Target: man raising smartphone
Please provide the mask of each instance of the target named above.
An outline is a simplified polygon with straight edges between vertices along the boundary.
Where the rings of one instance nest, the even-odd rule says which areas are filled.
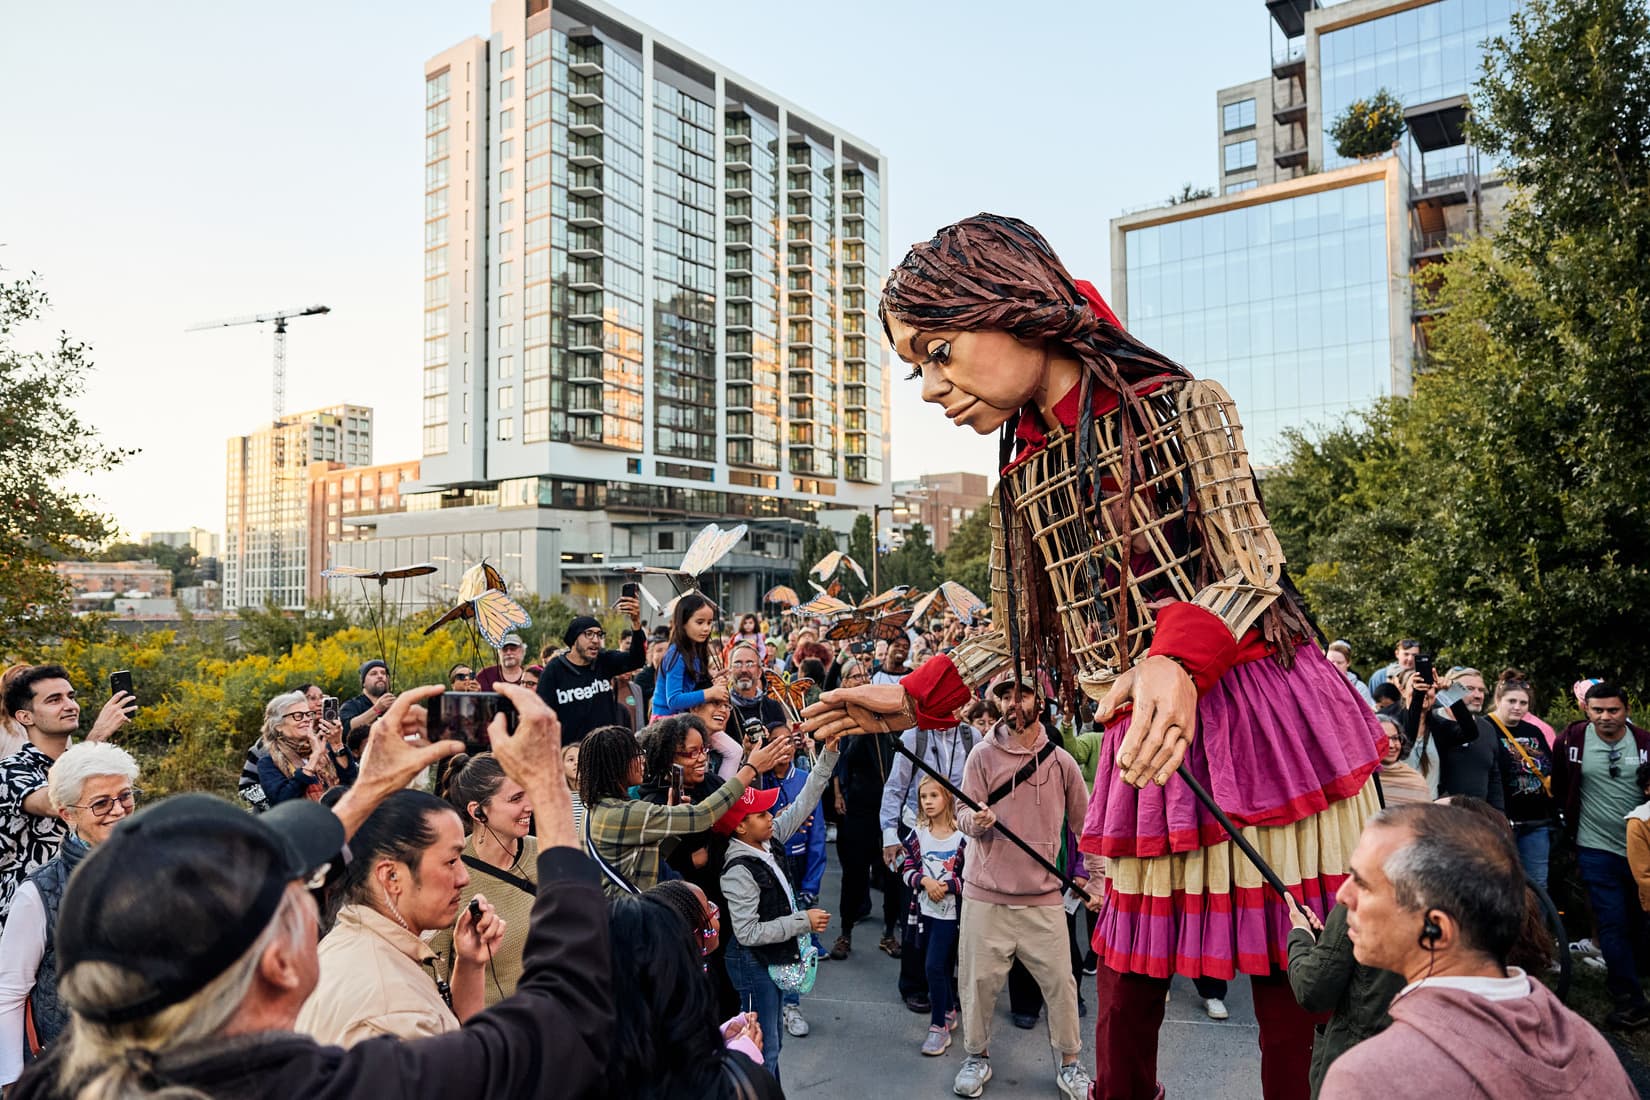
[[[642,668],[646,659],[646,637],[643,631],[638,598],[629,596],[617,600],[614,609],[629,617],[634,628],[628,650],[605,650],[605,630],[597,619],[589,616],[576,617],[562,635],[568,651],[547,663],[538,683],[538,694],[556,712],[561,723],[563,744],[575,744],[592,730],[609,725],[631,726],[629,709],[620,702],[612,678]]]

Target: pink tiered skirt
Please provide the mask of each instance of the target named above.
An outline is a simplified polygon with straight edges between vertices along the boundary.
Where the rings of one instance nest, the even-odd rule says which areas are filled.
[[[1370,710],[1314,646],[1301,646],[1289,671],[1268,659],[1237,665],[1198,701],[1198,729],[1186,756],[1187,767],[1280,876],[1289,892],[1323,917],[1348,873],[1348,861],[1365,821],[1379,808],[1371,776],[1384,738]],[[1288,909],[1178,776],[1140,790],[1124,782],[1114,760],[1130,719],[1125,717],[1106,730],[1081,842],[1082,850],[1106,856],[1108,886],[1093,941],[1097,953],[1112,969],[1163,978],[1175,973],[1230,979],[1238,973],[1267,974],[1287,966]]]

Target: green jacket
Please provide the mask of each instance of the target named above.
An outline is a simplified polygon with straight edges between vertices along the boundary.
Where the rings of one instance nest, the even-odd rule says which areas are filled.
[[[1065,740],[1065,747],[1078,763],[1088,787],[1092,790],[1104,734],[1100,731],[1088,731],[1074,736],[1066,735]]]
[[[1385,1029],[1392,1022],[1386,1009],[1406,983],[1402,975],[1361,965],[1355,960],[1347,929],[1347,909],[1338,903],[1330,912],[1316,941],[1303,929],[1292,930],[1288,940],[1289,963],[1288,978],[1298,1003],[1309,1013],[1333,1013],[1327,1023],[1317,1025],[1309,1077],[1312,1099],[1316,1100],[1330,1064],[1346,1050]]]

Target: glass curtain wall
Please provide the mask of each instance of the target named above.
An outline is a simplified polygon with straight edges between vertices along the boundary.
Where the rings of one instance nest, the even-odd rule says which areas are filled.
[[[657,78],[653,87],[654,179],[653,331],[655,450],[658,455],[712,462],[716,459],[715,292],[715,111],[709,89],[695,95]]]
[[[1386,88],[1405,106],[1411,107],[1467,93],[1479,74],[1486,39],[1507,33],[1516,0],[1438,0],[1434,3],[1375,18],[1320,35],[1325,164],[1328,170],[1354,162],[1337,154],[1327,131],[1350,104]],[[1465,151],[1457,147],[1427,154],[1426,167],[1428,177],[1448,176],[1457,161],[1465,172]]]
[[[522,441],[528,445],[566,438],[566,404],[569,326],[565,319],[569,310],[568,261],[570,247],[568,173],[570,165],[600,164],[601,136],[571,137],[569,127],[569,46],[565,32],[553,28],[535,33],[526,39],[522,105],[528,133],[523,142],[533,146],[519,169],[523,174],[524,210],[522,269],[519,282],[522,297],[521,400]],[[494,279],[501,290],[512,289],[519,283],[507,260],[499,261]],[[599,49],[592,60],[576,62],[580,70],[600,71]],[[599,254],[600,227],[591,230]]]
[[[1137,337],[1190,368],[1194,374],[1222,382],[1236,400],[1254,461],[1264,464],[1281,459],[1283,431],[1328,422],[1392,392],[1384,181],[1375,181],[1132,230],[1126,241],[1129,328]]]
[[[427,455],[444,454],[448,450],[450,309],[449,238],[449,206],[451,73],[444,71],[426,79],[426,191],[425,195],[424,316],[422,429],[422,454]]]
[[[786,207],[786,326],[789,421],[790,469],[792,473],[834,478],[837,472],[837,402],[835,368],[835,323],[836,289],[834,223],[834,153],[822,143],[806,135],[794,134],[788,144]]]

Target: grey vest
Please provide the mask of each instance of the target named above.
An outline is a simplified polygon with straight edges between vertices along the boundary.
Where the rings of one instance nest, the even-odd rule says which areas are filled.
[[[69,1011],[59,997],[55,944],[55,926],[65,887],[73,869],[90,849],[71,833],[57,856],[27,876],[26,881],[33,883],[39,892],[45,913],[46,942],[30,996],[30,1007],[37,1037],[43,1050],[53,1042],[69,1023]]]

